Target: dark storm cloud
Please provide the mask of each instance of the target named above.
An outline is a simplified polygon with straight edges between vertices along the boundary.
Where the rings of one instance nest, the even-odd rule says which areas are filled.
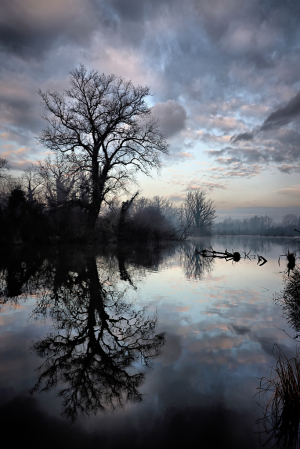
[[[207,152],[209,156],[216,156],[220,157],[221,155],[226,154],[226,151],[231,148],[229,147],[227,147],[221,150],[211,150]]]
[[[260,127],[255,130],[251,132],[241,133],[237,135],[232,136],[230,140],[233,144],[239,141],[249,141],[254,139],[255,135],[262,131],[267,131],[276,129],[288,124],[299,118],[300,114],[300,92],[298,92],[285,106],[277,109],[268,116],[264,121]]]
[[[232,136],[230,140],[232,143],[236,143],[237,141],[242,140],[248,141],[253,140],[254,136],[253,133],[249,132],[245,132],[247,133],[243,133],[236,135]]]
[[[157,8],[161,5],[171,5],[175,0],[142,0],[144,1],[136,0],[109,0],[105,2],[107,6],[119,19],[131,22],[142,22],[148,20],[156,15]]]
[[[279,170],[283,173],[287,173],[289,174],[293,171],[294,167],[293,165],[285,164],[280,167],[279,166]]]
[[[164,103],[157,103],[152,109],[153,115],[159,119],[159,124],[166,137],[170,137],[184,129],[187,116],[185,108],[181,105],[173,100],[169,100]]]
[[[39,116],[39,112],[42,112],[34,98],[34,93],[28,92],[24,96],[24,92],[20,89],[15,92],[15,95],[10,92],[0,91],[0,111],[2,122],[17,128],[30,130],[32,132],[38,131],[42,124],[42,120]]]
[[[264,131],[280,127],[285,125],[291,122],[300,116],[300,92],[298,92],[295,97],[294,97],[283,107],[278,109],[269,115],[260,128],[260,131]]]
[[[216,159],[217,162],[222,165],[230,165],[234,163],[243,163],[250,164],[259,162],[264,163],[269,162],[270,156],[266,151],[262,152],[255,148],[249,147],[239,148],[227,147],[219,151],[209,151],[206,153],[210,156],[218,156]]]
[[[50,2],[41,2],[38,0],[2,0],[0,6],[0,48],[6,52],[12,52],[23,57],[36,59],[44,55],[54,46],[58,47],[63,42],[72,41],[75,43],[82,43],[87,41],[90,36],[91,32],[96,24],[94,19],[92,11],[96,12],[92,0],[86,0],[84,7],[82,0],[73,0],[72,6],[68,0],[53,0]]]

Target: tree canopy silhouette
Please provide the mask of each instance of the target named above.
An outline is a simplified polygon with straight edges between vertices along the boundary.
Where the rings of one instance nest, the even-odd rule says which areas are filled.
[[[216,207],[214,201],[206,198],[206,193],[200,190],[198,191],[188,191],[185,200],[184,206],[187,212],[187,216],[189,217],[197,231],[208,231],[212,226],[213,221],[216,217]]]
[[[141,171],[149,176],[151,169],[158,169],[160,165],[159,157],[161,153],[167,153],[167,143],[158,126],[157,120],[151,116],[151,110],[145,102],[146,97],[150,94],[149,87],[133,86],[132,82],[113,75],[100,75],[96,70],[89,71],[81,64],[78,69],[72,70],[70,80],[70,88],[61,93],[55,92],[39,92],[45,108],[48,113],[44,117],[48,122],[48,127],[40,134],[40,142],[52,151],[62,153],[72,164],[72,173],[77,170],[83,172],[89,184],[88,194],[84,200],[79,197],[77,203],[87,211],[91,228],[94,228],[102,203],[108,198],[109,194],[125,188],[129,181],[133,181],[136,172]]]

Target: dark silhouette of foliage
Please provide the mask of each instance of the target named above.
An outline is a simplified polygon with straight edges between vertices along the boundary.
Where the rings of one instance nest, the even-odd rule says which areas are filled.
[[[49,222],[43,212],[43,207],[37,202],[27,200],[24,192],[20,189],[16,188],[10,194],[6,205],[2,206],[0,217],[0,224],[2,232],[0,237],[3,244],[14,243],[43,243],[47,241],[51,235],[51,230]]]
[[[127,215],[132,204],[137,196],[138,196],[139,192],[136,192],[134,196],[129,200],[122,202],[122,203],[119,216],[118,229],[118,239],[121,240],[127,237],[126,233],[127,229],[126,222]]]
[[[299,267],[295,267],[288,277],[285,277],[284,282],[285,285],[283,290],[279,294],[274,295],[274,302],[280,305],[283,311],[283,315],[287,320],[289,324],[296,333],[296,337],[300,335],[300,271]]]

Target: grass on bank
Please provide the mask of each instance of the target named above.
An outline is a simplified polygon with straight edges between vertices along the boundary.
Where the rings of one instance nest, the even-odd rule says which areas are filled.
[[[258,394],[264,394],[268,399],[265,411],[265,415],[269,410],[272,412],[279,412],[284,408],[299,408],[300,412],[300,352],[298,348],[296,356],[289,359],[278,345],[274,344],[274,354],[277,359],[277,363],[272,369],[270,378],[264,377],[261,378]],[[275,375],[272,375],[274,371]]]

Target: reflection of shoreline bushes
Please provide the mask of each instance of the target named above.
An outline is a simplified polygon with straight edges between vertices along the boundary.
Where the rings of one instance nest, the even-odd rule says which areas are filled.
[[[288,323],[293,329],[296,333],[297,337],[300,333],[300,271],[299,267],[295,267],[290,273],[288,277],[286,277],[284,281],[285,285],[284,290],[274,296],[274,301],[281,306],[283,311],[283,315],[287,320]]]
[[[4,247],[0,253],[0,306],[12,298],[16,298],[21,295],[24,299],[29,295],[36,294],[41,286],[47,290],[52,283],[54,274],[59,280],[60,274],[63,278],[66,272],[76,271],[90,252],[96,257],[103,258],[108,266],[113,267],[120,279],[132,285],[134,276],[143,277],[146,269],[158,270],[163,263],[164,258],[173,258],[178,242],[157,245],[149,244],[142,247],[138,245],[125,245],[121,246],[107,245],[65,245],[59,246],[17,245],[13,247]]]

